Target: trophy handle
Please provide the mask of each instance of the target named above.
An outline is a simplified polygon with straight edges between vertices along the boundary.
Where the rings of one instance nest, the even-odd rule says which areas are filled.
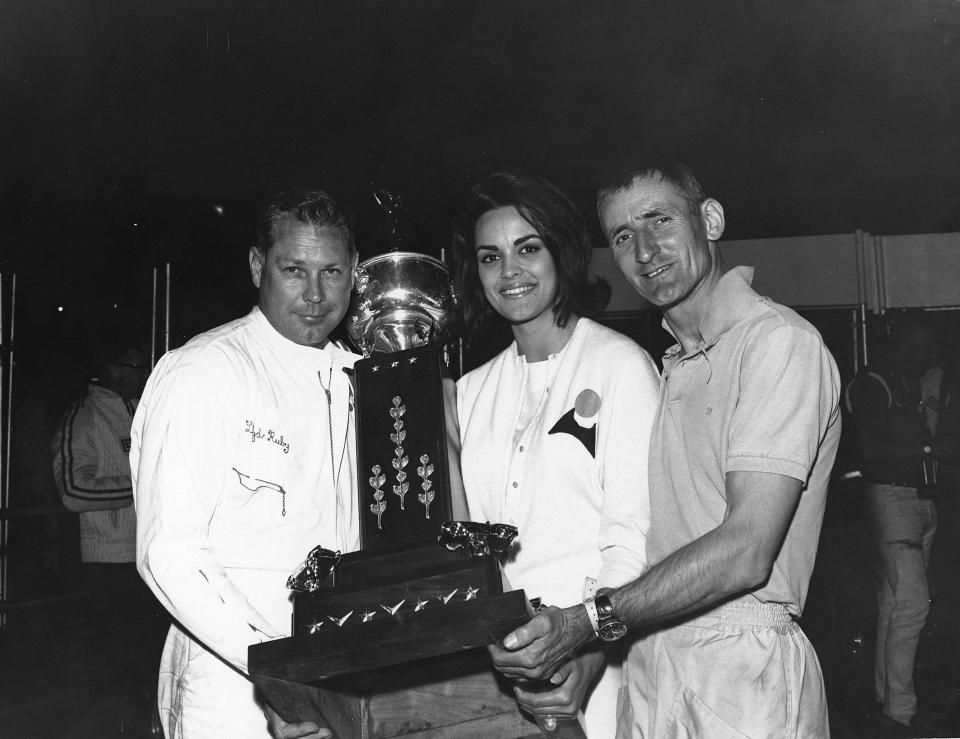
[[[357,265],[354,269],[354,290],[358,295],[362,295],[368,287],[370,278],[369,273],[365,267],[361,265]]]

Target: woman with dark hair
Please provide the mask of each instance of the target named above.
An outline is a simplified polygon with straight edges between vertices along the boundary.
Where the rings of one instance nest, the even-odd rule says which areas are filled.
[[[511,173],[494,173],[473,187],[455,232],[456,280],[468,335],[490,318],[508,323],[515,341],[492,360],[463,376],[457,385],[457,405],[462,447],[462,471],[471,519],[515,524],[520,532],[503,565],[508,582],[551,605],[570,606],[592,597],[593,588],[616,587],[635,578],[646,566],[645,541],[648,525],[647,448],[658,395],[658,374],[651,357],[631,340],[589,319],[606,307],[610,289],[604,281],[588,277],[591,247],[580,211],[554,186],[541,178]],[[614,737],[621,652],[614,642],[579,655],[552,677],[553,689],[539,692],[517,685],[517,697],[524,709],[541,716],[575,716],[582,704],[584,726],[589,738]],[[597,629],[592,600],[585,604]]]

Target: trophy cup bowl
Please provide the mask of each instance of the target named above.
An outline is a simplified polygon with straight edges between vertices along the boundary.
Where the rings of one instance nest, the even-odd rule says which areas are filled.
[[[397,352],[429,344],[441,344],[451,337],[455,321],[455,299],[448,269],[441,261],[421,253],[396,251],[373,257],[358,265],[354,296],[347,318],[347,332],[353,344],[367,356],[376,353]]]

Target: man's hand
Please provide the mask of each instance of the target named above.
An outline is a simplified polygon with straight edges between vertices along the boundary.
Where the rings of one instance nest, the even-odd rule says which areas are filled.
[[[585,694],[602,668],[606,657],[601,649],[591,650],[572,659],[551,676],[545,689],[535,690],[523,683],[517,684],[513,690],[522,709],[536,716],[552,716],[556,718],[575,718],[582,704]]]
[[[268,705],[263,708],[268,721],[269,732],[273,739],[332,739],[333,733],[327,728],[320,728],[314,722],[291,723],[286,722]]]
[[[554,675],[578,648],[594,635],[585,607],[578,605],[563,609],[551,606],[538,613],[530,622],[507,635],[504,639],[502,647],[494,644],[488,648],[496,668],[509,678],[524,680],[545,680]]]

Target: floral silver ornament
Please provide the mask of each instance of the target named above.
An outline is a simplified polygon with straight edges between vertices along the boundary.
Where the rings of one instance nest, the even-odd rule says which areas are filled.
[[[371,512],[378,517],[378,529],[382,529],[382,516],[387,507],[387,503],[383,500],[384,492],[380,489],[386,480],[386,475],[382,474],[380,465],[374,465],[371,469],[372,475],[368,480],[369,485],[373,488],[374,492],[373,496],[375,501],[370,507]]]
[[[406,407],[399,396],[395,396],[392,400],[393,407],[389,410],[390,415],[394,420],[394,433],[390,433],[390,439],[394,444],[394,458],[391,463],[396,472],[397,484],[393,485],[393,493],[399,497],[401,510],[405,510],[404,502],[405,496],[409,490],[409,484],[405,470],[410,459],[405,455],[403,444],[407,434],[402,418],[406,411]]]
[[[430,505],[435,497],[435,493],[431,489],[433,484],[430,478],[434,471],[435,467],[430,462],[429,455],[425,454],[418,458],[421,464],[417,469],[418,475],[422,478],[421,486],[424,492],[418,495],[418,499],[425,507],[425,518],[429,520],[429,516]]]

